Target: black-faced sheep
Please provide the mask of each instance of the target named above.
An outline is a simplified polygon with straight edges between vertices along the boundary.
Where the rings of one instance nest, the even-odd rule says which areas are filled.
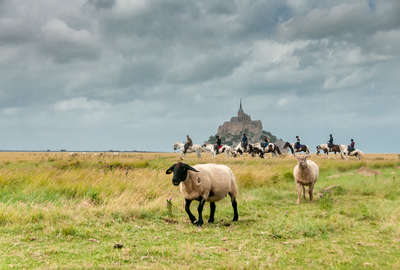
[[[213,224],[216,205],[215,207],[215,202],[221,200],[229,194],[231,198],[232,205],[234,212],[233,221],[238,221],[238,216],[237,203],[236,198],[238,193],[238,189],[235,178],[230,168],[224,165],[212,164],[200,164],[192,167],[184,163],[178,162],[170,167],[166,172],[167,175],[173,173],[172,183],[176,186],[180,185],[180,190],[183,194],[185,199],[185,209],[192,223],[198,226],[203,225],[203,220],[202,213],[204,205],[206,201],[210,202],[210,216],[208,222]],[[199,200],[198,212],[199,216],[197,220],[190,210],[190,205],[193,200]]]
[[[298,164],[294,168],[293,173],[295,182],[297,186],[297,192],[298,196],[297,200],[297,204],[300,204],[301,193],[303,190],[303,197],[305,200],[305,186],[309,186],[309,197],[311,202],[313,198],[313,189],[319,175],[319,168],[317,164],[311,160],[306,159],[310,156],[308,155],[304,156],[294,156],[298,159]]]

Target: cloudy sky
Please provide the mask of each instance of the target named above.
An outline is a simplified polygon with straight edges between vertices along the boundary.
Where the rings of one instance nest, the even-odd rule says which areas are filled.
[[[65,1],[43,0],[0,0],[0,149],[66,149],[85,150],[131,149],[171,151],[173,142],[185,140],[185,134],[191,134],[195,143],[200,143],[216,132],[218,125],[237,113],[239,99],[243,97],[244,109],[255,119],[262,120],[265,129],[284,139],[293,141],[296,135],[302,136],[304,143],[314,146],[327,141],[329,133],[333,133],[338,143],[347,143],[353,137],[359,148],[368,152],[400,152],[399,134],[400,130],[400,1],[396,0],[244,0],[222,1],[209,0],[197,1],[175,0],[73,0]]]

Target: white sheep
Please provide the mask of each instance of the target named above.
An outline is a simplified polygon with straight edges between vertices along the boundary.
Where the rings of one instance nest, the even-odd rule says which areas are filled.
[[[293,170],[294,179],[297,186],[297,192],[298,196],[297,200],[297,204],[300,204],[301,193],[303,190],[303,198],[306,199],[305,194],[305,186],[309,186],[309,197],[311,202],[313,198],[313,189],[319,175],[319,168],[317,164],[311,160],[307,160],[309,154],[304,156],[296,156],[298,163]]]
[[[234,213],[233,221],[238,221],[238,216],[237,203],[236,198],[238,193],[238,189],[234,175],[230,168],[224,165],[214,164],[199,164],[192,167],[184,163],[178,162],[170,167],[166,172],[167,175],[173,173],[172,183],[176,186],[180,185],[180,190],[183,194],[185,199],[185,209],[192,223],[200,227],[203,223],[202,211],[206,201],[210,202],[210,216],[208,222],[213,224],[216,205],[215,207],[215,202],[221,200],[229,194],[230,196]],[[193,200],[199,200],[198,212],[199,216],[197,220],[190,210],[190,205]]]

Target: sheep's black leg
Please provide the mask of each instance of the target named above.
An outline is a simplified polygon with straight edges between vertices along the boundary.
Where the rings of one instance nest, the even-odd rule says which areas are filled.
[[[198,215],[199,215],[198,219],[194,224],[198,226],[202,226],[203,224],[203,220],[202,213],[205,202],[205,199],[203,198],[201,198],[199,203],[198,210]]]
[[[237,202],[235,196],[234,198],[230,192],[229,194],[231,198],[232,205],[234,212],[233,222],[234,221],[238,221],[238,217]]]
[[[232,206],[234,210],[234,214],[233,221],[238,221],[238,216],[237,203],[236,199],[233,199],[232,202]]]
[[[215,210],[216,208],[215,202],[210,202],[210,216],[208,222],[209,223],[213,223],[214,221]]]
[[[193,200],[185,199],[185,210],[187,213],[192,223],[194,223],[196,219],[194,215],[191,213],[190,209],[190,205],[192,201]]]

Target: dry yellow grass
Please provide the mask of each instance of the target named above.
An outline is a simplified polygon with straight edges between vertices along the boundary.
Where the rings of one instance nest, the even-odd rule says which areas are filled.
[[[234,159],[220,156],[212,160],[208,154],[199,159],[190,154],[184,161],[190,164],[214,162],[226,164],[233,169],[240,187],[239,204],[240,222],[225,228],[226,222],[232,218],[232,211],[228,199],[217,204],[217,225],[206,225],[200,230],[189,223],[184,210],[182,196],[165,173],[168,167],[179,160],[179,155],[171,153],[120,153],[117,157],[109,153],[101,157],[90,153],[73,157],[66,153],[0,153],[0,245],[0,268],[8,268],[12,265],[21,268],[96,268],[124,267],[131,268],[284,268],[349,268],[366,267],[363,263],[370,263],[372,267],[392,269],[399,265],[398,257],[400,236],[399,213],[400,186],[398,181],[400,160],[397,154],[369,154],[361,161],[354,159],[349,160],[312,156],[321,169],[321,176],[317,183],[316,193],[324,187],[334,184],[340,186],[333,195],[299,207],[295,205],[296,190],[293,182],[292,169],[296,162],[291,156],[261,159],[248,157]],[[364,176],[357,173],[361,166],[380,173],[372,176]],[[116,242],[122,242],[124,246],[120,252],[112,248]],[[172,210],[167,209],[166,200],[172,198]],[[10,242],[14,243],[13,248],[7,248]],[[182,260],[188,263],[182,267]]]

